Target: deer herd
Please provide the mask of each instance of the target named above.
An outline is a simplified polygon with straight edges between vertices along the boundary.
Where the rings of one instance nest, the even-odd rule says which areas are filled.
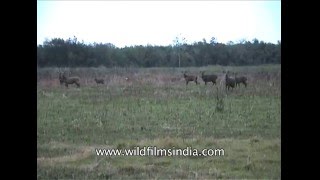
[[[241,85],[242,83],[246,88],[247,86],[247,77],[243,76],[241,76],[237,77],[237,73],[234,73],[234,78],[233,78],[228,75],[230,75],[229,71],[225,72],[223,70],[223,74],[225,82],[225,86],[227,90],[232,89]],[[80,78],[76,76],[72,76],[66,77],[65,73],[61,73],[59,70],[59,80],[61,85],[65,84],[66,88],[70,84],[75,84],[79,89],[80,85]],[[205,75],[204,73],[206,73],[204,71],[200,71],[201,75],[201,78],[204,82],[206,86],[208,82],[209,83],[212,82],[212,86],[213,85],[217,84],[218,75],[214,74]],[[184,71],[183,76],[186,82],[186,86],[190,82],[194,82],[198,85],[199,84],[198,80],[198,76],[194,75],[189,75],[185,74],[188,72]],[[104,79],[102,78],[96,78],[95,76],[94,81],[98,84],[104,84]],[[125,77],[125,80],[128,81],[129,77]]]
[[[229,75],[229,73],[227,70],[226,74],[224,71],[225,83],[225,85],[227,90],[232,89],[236,87],[239,87],[241,83],[242,84],[246,87],[247,85],[247,77],[243,76],[241,76],[237,77],[237,73],[235,73],[235,77],[233,78],[232,79]],[[212,82],[212,85],[218,84],[217,83],[218,76],[216,74],[204,75],[204,71],[201,71],[201,77],[205,84],[206,85],[208,84],[206,83]],[[198,83],[198,77],[194,75],[187,75],[185,71],[184,73],[184,76],[186,83],[187,86],[190,81],[194,81],[197,85]]]

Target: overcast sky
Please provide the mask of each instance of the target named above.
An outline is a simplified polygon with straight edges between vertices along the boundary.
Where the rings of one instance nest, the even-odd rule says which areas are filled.
[[[175,37],[184,37],[188,43],[198,42],[206,39],[208,43],[213,36],[219,42],[226,43],[229,41],[237,42],[242,39],[251,41],[254,38],[266,42],[276,43],[281,40],[281,1],[276,0],[224,1],[143,1],[77,1],[37,0],[37,43],[42,45],[45,39],[60,38],[67,39],[76,36],[78,40],[87,43],[111,43],[118,47],[137,45],[168,45],[172,44]]]

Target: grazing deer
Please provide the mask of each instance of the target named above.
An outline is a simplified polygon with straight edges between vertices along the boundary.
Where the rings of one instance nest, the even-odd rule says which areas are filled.
[[[98,84],[104,84],[104,79],[100,78],[102,79],[94,78],[95,82]]]
[[[197,84],[198,84],[197,80],[197,76],[191,75],[186,75],[186,72],[184,72],[184,77],[186,81],[186,85],[188,85],[189,81],[193,81]]]
[[[79,86],[80,88],[80,78],[75,76],[76,77],[66,77],[64,73],[62,75],[60,71],[59,76],[60,83],[62,86],[63,82],[67,88],[69,84],[76,84],[78,88]]]
[[[215,83],[216,85],[217,75],[211,74],[213,75],[204,75],[204,71],[202,71],[201,74],[202,76],[201,77],[205,83],[206,86],[207,84],[207,82],[212,82],[214,86]]]

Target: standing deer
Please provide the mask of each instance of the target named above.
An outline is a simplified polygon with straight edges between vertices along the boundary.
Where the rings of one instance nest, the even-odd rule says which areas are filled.
[[[100,78],[102,79],[98,78],[94,78],[95,82],[98,84],[104,84],[104,79]]]
[[[214,86],[216,83],[217,77],[218,76],[213,74],[211,75],[204,75],[204,71],[202,71],[201,74],[202,76],[201,77],[205,83],[206,86],[207,84],[207,82],[212,82]]]
[[[235,75],[236,87],[239,86],[239,88],[241,83],[244,84],[245,88],[247,85],[247,78],[244,76],[237,77],[237,72]]]
[[[60,71],[59,73],[59,77],[60,83],[62,86],[63,82],[67,88],[69,84],[76,84],[78,88],[79,86],[80,88],[80,78],[76,76],[72,77],[66,77],[64,72],[63,75]]]
[[[186,85],[188,85],[189,81],[193,81],[197,84],[198,84],[197,80],[197,76],[191,75],[186,75],[186,72],[184,72],[184,77],[186,81]]]
[[[234,88],[236,84],[236,80],[234,78],[230,78],[228,74],[230,73],[228,71],[225,76],[225,81],[227,90],[229,90],[229,88],[233,88],[232,89]]]

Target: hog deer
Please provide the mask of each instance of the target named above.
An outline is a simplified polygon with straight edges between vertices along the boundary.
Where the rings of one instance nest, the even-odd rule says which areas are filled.
[[[228,74],[230,73],[228,71],[225,76],[226,89],[229,90],[229,88],[233,88],[232,89],[234,88],[236,84],[236,80],[234,78],[230,78]]]
[[[237,74],[235,74],[236,87],[239,86],[239,88],[241,83],[244,84],[245,88],[247,85],[247,78],[244,76],[237,77]]]
[[[64,73],[62,75],[60,71],[59,76],[60,83],[62,86],[63,82],[67,88],[69,84],[76,84],[78,88],[79,86],[80,88],[80,78],[76,76],[72,77],[66,77]]]
[[[194,81],[197,85],[198,84],[197,79],[199,77],[192,75],[186,75],[186,72],[184,72],[184,77],[186,81],[186,84],[187,86],[190,81]]]
[[[104,84],[104,79],[100,78],[102,79],[98,78],[94,78],[95,82],[98,84]]]
[[[218,76],[213,74],[211,75],[204,75],[204,71],[201,72],[201,77],[205,83],[206,86],[207,84],[207,82],[212,82],[214,86],[216,83],[217,77]]]

